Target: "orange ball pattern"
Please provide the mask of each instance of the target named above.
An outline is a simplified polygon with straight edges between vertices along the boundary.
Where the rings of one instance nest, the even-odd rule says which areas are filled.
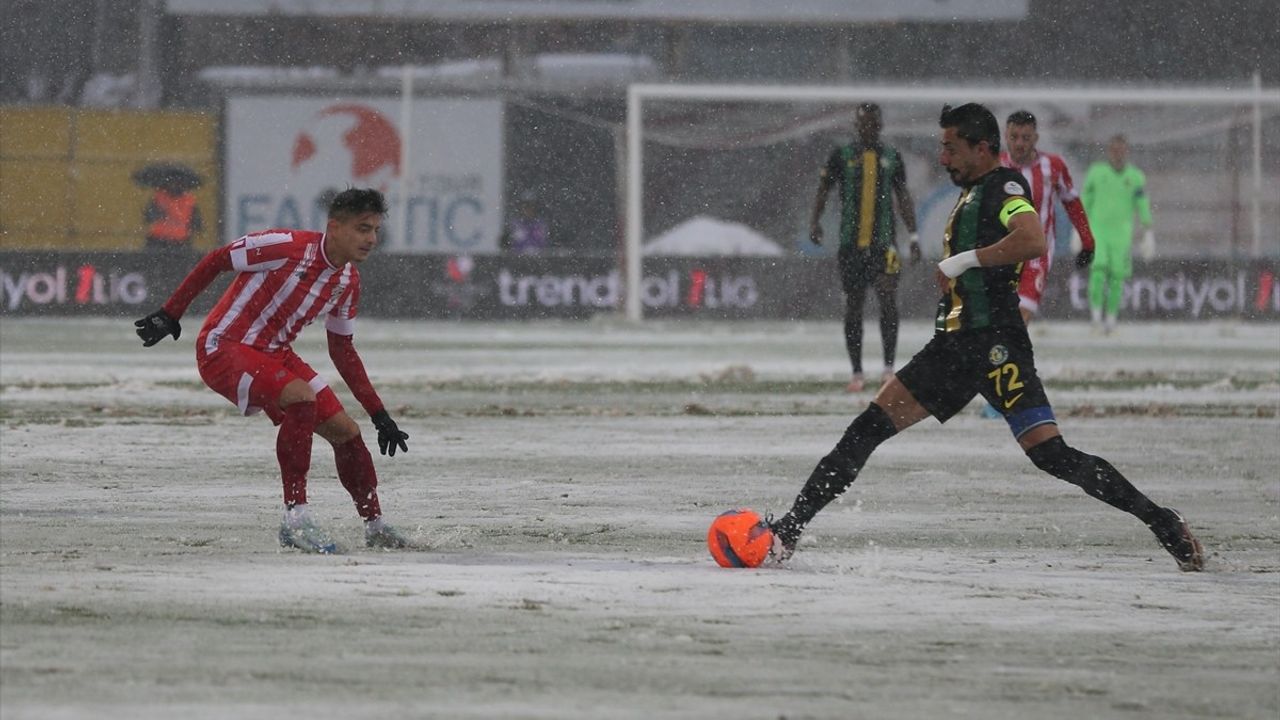
[[[712,521],[707,538],[708,549],[719,566],[730,568],[752,568],[760,566],[768,556],[773,540],[773,532],[757,513],[749,509],[743,508],[724,512]]]

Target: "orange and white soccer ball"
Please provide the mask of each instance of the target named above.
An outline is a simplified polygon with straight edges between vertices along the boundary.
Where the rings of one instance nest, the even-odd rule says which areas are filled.
[[[707,538],[708,549],[719,566],[729,568],[758,567],[767,559],[773,540],[773,532],[761,517],[751,509],[741,508],[723,513],[714,519],[709,528]]]

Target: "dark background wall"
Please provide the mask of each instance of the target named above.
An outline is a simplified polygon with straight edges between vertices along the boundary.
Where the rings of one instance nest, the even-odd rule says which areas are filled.
[[[775,27],[612,21],[546,22],[517,24],[368,20],[336,18],[165,16],[160,23],[161,77],[166,104],[208,106],[214,98],[193,79],[198,70],[209,65],[330,66],[351,74],[385,65],[547,52],[622,52],[648,55],[658,61],[663,77],[682,80],[806,81],[1005,78],[1030,80],[1242,82],[1253,72],[1280,69],[1280,12],[1274,0],[1141,0],[1123,3],[1111,0],[1031,0],[1027,16],[1018,22],[887,23],[834,26],[794,25]],[[31,78],[44,78],[43,98],[75,103],[83,84],[96,72],[123,74],[134,70],[139,52],[138,0],[0,0],[0,103],[32,100]]]

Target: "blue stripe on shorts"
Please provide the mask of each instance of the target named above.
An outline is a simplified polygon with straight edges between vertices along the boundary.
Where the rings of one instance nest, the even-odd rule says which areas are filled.
[[[1043,424],[1056,424],[1056,419],[1050,405],[1046,405],[1027,409],[1005,418],[1015,439],[1019,438],[1028,431]]]

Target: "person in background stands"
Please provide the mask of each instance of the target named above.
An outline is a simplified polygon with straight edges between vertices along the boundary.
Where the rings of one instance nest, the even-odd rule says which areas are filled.
[[[535,198],[531,193],[523,193],[520,198],[517,215],[507,223],[499,244],[508,252],[515,255],[536,255],[545,252],[549,246],[549,235],[548,224],[538,213]]]
[[[144,220],[147,225],[145,247],[149,250],[159,250],[190,249],[195,235],[203,231],[203,219],[194,194],[190,189],[178,184],[170,184],[156,188],[144,211]]]

